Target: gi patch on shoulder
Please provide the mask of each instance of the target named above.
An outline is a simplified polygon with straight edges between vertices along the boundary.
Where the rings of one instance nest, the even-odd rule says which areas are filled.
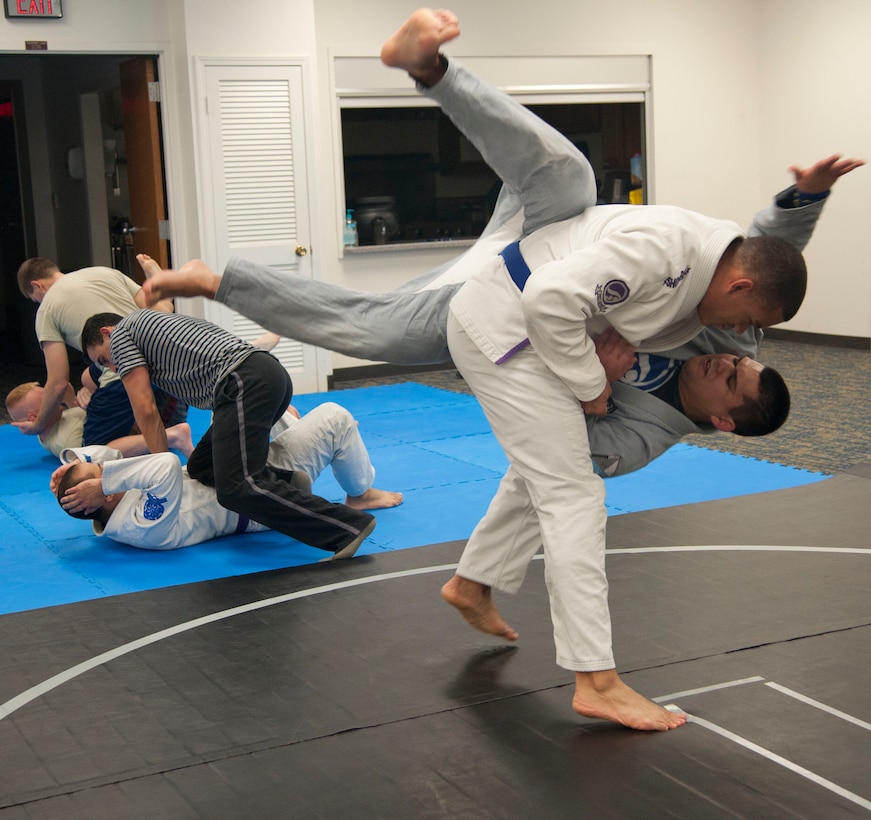
[[[146,520],[154,521],[159,519],[163,515],[165,511],[164,505],[168,498],[159,498],[147,492],[147,500],[144,506],[143,514]]]
[[[630,296],[630,288],[624,281],[617,279],[613,279],[602,285],[597,285],[595,291],[598,307],[600,312],[604,312],[609,308],[624,302]]]

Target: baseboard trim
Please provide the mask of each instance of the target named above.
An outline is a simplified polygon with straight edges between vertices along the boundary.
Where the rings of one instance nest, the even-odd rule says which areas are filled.
[[[449,362],[440,364],[428,365],[402,366],[387,364],[377,364],[335,369],[327,378],[328,388],[332,389],[336,382],[355,380],[380,378],[401,375],[406,376],[413,373],[417,373],[450,370],[454,369],[454,365]]]
[[[863,350],[867,351],[871,350],[871,339],[865,337],[843,336],[831,334],[823,334],[775,328],[769,328],[764,331],[765,336],[770,339],[823,346]]]

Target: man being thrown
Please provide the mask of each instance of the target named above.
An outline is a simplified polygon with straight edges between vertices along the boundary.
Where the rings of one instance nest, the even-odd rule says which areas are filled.
[[[95,533],[141,549],[164,550],[186,547],[224,535],[264,531],[268,528],[220,506],[214,489],[190,478],[174,453],[161,453],[119,460],[120,453],[105,447],[87,447],[63,451],[61,458],[65,463],[52,476],[51,487],[62,507],[74,517],[92,519]],[[354,419],[345,408],[327,401],[300,418],[286,413],[273,429],[283,427],[270,444],[268,463],[292,472],[295,483],[305,492],[328,465],[347,494],[345,503],[355,509],[381,509],[402,504],[402,493],[382,491],[372,486],[375,472]]]
[[[548,396],[546,401],[536,401],[536,407],[542,406],[541,418],[553,418],[555,408],[562,407],[563,411],[556,414],[552,421],[544,426],[554,431],[562,430],[563,448],[566,441],[573,442],[573,449],[580,450],[580,460],[585,459],[589,464],[589,450],[585,441],[583,418],[575,410],[579,397],[590,404],[590,409],[598,410],[603,405],[607,390],[604,386],[605,374],[602,369],[588,368],[595,376],[582,392],[586,395],[591,395],[596,390],[602,390],[598,395],[592,396],[592,400],[576,394],[568,386],[580,387],[573,383],[572,373],[567,372],[569,362],[575,356],[568,356],[565,351],[551,350],[547,346],[549,330],[545,322],[540,329],[535,326],[535,307],[536,298],[528,298],[528,293],[524,297],[524,302],[530,303],[533,329],[540,332],[540,343],[536,339],[536,353],[525,343],[524,332],[527,319],[517,309],[520,302],[520,290],[511,280],[507,280],[502,261],[498,257],[487,259],[496,255],[491,246],[476,256],[471,252],[464,256],[465,260],[473,259],[474,263],[471,267],[482,269],[472,282],[471,297],[463,299],[462,294],[466,293],[467,284],[460,292],[460,302],[456,306],[461,310],[465,310],[465,318],[474,326],[478,318],[474,315],[480,306],[476,304],[475,291],[477,286],[479,299],[482,280],[489,276],[497,275],[497,281],[487,283],[486,291],[494,293],[499,297],[502,311],[495,319],[515,330],[510,340],[502,338],[497,330],[494,348],[500,347],[505,342],[510,341],[509,348],[516,346],[520,348],[513,357],[507,357],[504,363],[497,367],[485,356],[481,356],[474,345],[469,346],[463,345],[462,332],[452,326],[452,350],[458,363],[490,416],[501,442],[512,459],[512,469],[506,479],[505,487],[510,487],[518,480],[517,469],[514,463],[516,459],[522,468],[528,472],[527,465],[522,464],[525,454],[521,447],[517,453],[517,442],[511,439],[514,431],[503,429],[506,385],[503,381],[507,379],[516,379],[515,388],[519,401],[521,395],[527,397],[531,394],[537,394],[537,389],[531,386],[538,383],[533,379],[541,379],[546,390],[542,397]],[[577,686],[574,704],[577,711],[585,714],[613,719],[638,728],[668,728],[679,723],[680,719],[651,704],[621,684],[613,668],[613,661],[610,655],[609,625],[606,605],[603,594],[605,581],[599,553],[604,522],[599,520],[603,515],[604,509],[601,514],[596,511],[597,502],[600,508],[602,503],[596,497],[600,491],[595,485],[591,486],[585,475],[577,476],[577,468],[573,467],[565,473],[572,478],[573,483],[571,487],[565,486],[556,488],[558,497],[562,498],[560,509],[573,506],[568,496],[575,498],[578,507],[586,507],[586,511],[599,522],[591,525],[585,517],[579,527],[572,528],[579,532],[592,531],[592,555],[585,559],[593,565],[580,567],[581,583],[576,585],[578,590],[583,589],[583,584],[593,588],[589,597],[597,600],[597,611],[589,618],[583,611],[583,607],[579,608],[580,613],[576,618],[570,611],[567,617],[565,601],[560,601],[558,595],[556,601],[552,598],[554,609],[555,632],[557,640],[559,662],[568,668],[575,669]],[[758,300],[749,298],[757,288],[757,281],[754,277],[745,275],[744,271],[734,266],[735,259],[739,256],[738,252],[745,244],[739,231],[729,223],[721,223],[674,209],[668,209],[670,215],[676,221],[687,219],[697,230],[697,234],[703,237],[705,229],[709,226],[715,233],[717,240],[704,260],[705,264],[697,265],[693,262],[691,269],[699,268],[710,277],[706,280],[696,269],[692,278],[688,272],[682,276],[683,266],[675,267],[670,263],[680,261],[676,259],[670,260],[668,264],[658,264],[657,267],[667,272],[673,271],[670,277],[671,287],[666,285],[671,291],[693,291],[686,299],[685,304],[679,304],[673,314],[673,319],[682,318],[686,324],[685,332],[672,334],[672,344],[680,344],[701,328],[701,323],[696,319],[701,318],[721,324],[735,325],[740,327],[752,321],[761,325],[774,320],[779,320],[796,309],[800,298],[800,287],[792,306],[785,313],[780,306],[774,307]],[[474,119],[476,110],[481,117],[482,105],[480,101],[485,97],[493,98],[500,107],[507,113],[505,119],[500,121],[500,127],[489,129],[487,133],[479,134],[480,144],[476,143],[487,161],[506,179],[506,190],[511,183],[510,166],[511,162],[522,164],[525,157],[518,158],[516,150],[513,155],[499,157],[499,144],[505,144],[504,137],[515,126],[521,130],[528,125],[528,118],[533,116],[506,98],[501,97],[483,84],[478,85],[479,94],[469,95],[475,102],[475,106],[470,106],[467,99],[465,107],[467,119],[463,119],[464,114],[463,110],[458,111],[448,110],[448,102],[456,105],[457,99],[451,100],[451,88],[465,81],[464,91],[469,92],[468,83],[473,82],[455,62],[448,64],[438,53],[439,46],[456,36],[459,32],[455,18],[447,12],[430,12],[424,11],[414,13],[406,25],[386,43],[382,56],[388,64],[408,70],[415,78],[420,80],[425,84],[437,83],[428,93],[439,101],[461,128],[469,137],[469,118]],[[199,294],[215,296],[240,309],[237,304],[232,304],[238,293],[239,301],[244,301],[246,287],[251,286],[254,290],[247,295],[253,299],[255,291],[260,297],[261,289],[251,283],[256,281],[256,275],[260,273],[260,269],[249,271],[242,270],[244,265],[235,260],[230,263],[223,279],[219,278],[200,263],[192,263],[178,272],[168,272],[152,279],[150,299],[175,293],[181,295],[194,295]],[[494,225],[492,232],[488,226],[489,233],[478,246],[485,246],[487,239],[496,236],[503,230],[509,234],[508,243],[521,234],[520,222],[524,224],[522,230],[527,231],[548,222],[549,218],[560,219],[572,213],[559,213],[559,208],[553,213],[548,214],[534,209],[537,204],[547,203],[547,188],[537,190],[533,184],[531,195],[527,189],[525,199],[521,185],[516,184],[515,188],[507,191],[506,201],[514,196],[514,210],[508,211],[508,218],[504,221]],[[603,303],[602,307],[593,301],[584,315],[600,314],[605,308],[611,317],[620,318],[620,312],[629,313],[625,318],[632,321],[612,322],[631,339],[638,341],[643,340],[643,333],[655,331],[659,328],[652,328],[648,330],[645,311],[652,305],[637,301],[639,294],[632,293],[633,300],[625,299],[626,304],[618,307],[616,312]],[[564,548],[555,552],[553,547],[549,542],[559,542],[558,534],[546,531],[544,539],[549,584],[555,587],[570,602],[575,600],[579,595],[572,592],[572,580],[567,581],[578,568],[571,565],[571,559],[568,566],[564,566]],[[523,521],[535,523],[535,517],[538,512],[534,504],[530,504],[530,499],[521,497],[521,504],[517,508],[522,514],[513,520],[514,527],[506,529],[506,539],[503,543],[513,550],[519,547],[525,549],[535,542],[537,548],[543,538],[536,524],[534,533]],[[599,633],[598,645],[605,648],[600,657],[587,661],[578,661],[572,658],[566,658],[564,653],[571,653],[571,648],[565,651],[572,635],[583,635],[597,629]],[[398,327],[398,334],[404,334],[407,339],[416,339],[415,333],[419,333],[425,342],[432,342],[432,338],[437,335],[443,325],[443,315],[438,315],[438,308],[435,308],[435,319],[423,321],[418,325],[413,324],[420,318],[416,314],[413,321]],[[655,299],[655,286],[642,280],[643,270],[635,272],[630,252],[633,247],[621,248],[619,243],[612,241],[606,247],[616,258],[620,259],[621,254],[627,258],[621,260],[628,269],[639,276],[637,283],[633,281],[630,290],[637,287],[642,298],[648,298],[653,294]],[[577,187],[572,188],[574,199],[570,207],[574,208],[574,213],[578,213],[595,201],[590,195],[591,190],[594,198],[595,186],[585,185],[585,179],[588,183],[592,176],[588,172],[585,178],[582,172],[579,177],[572,180],[579,183]],[[549,382],[543,370],[541,361],[536,362],[538,346],[543,351],[554,355],[556,364],[566,365],[561,371],[565,381],[555,380]],[[567,324],[565,328],[566,338],[579,340],[579,350],[587,355],[587,363],[592,349],[592,344],[586,334],[586,327],[574,328]],[[482,551],[479,546],[482,542],[486,543],[486,527],[483,535],[477,532],[463,556],[486,553],[491,555],[503,548],[502,544],[494,548]],[[651,251],[659,251],[658,256],[662,259],[664,242],[659,247],[655,238],[660,228],[668,234],[669,223],[657,224],[651,231],[651,226],[647,225],[647,238]],[[564,140],[555,149],[549,145],[551,155],[561,154],[573,158],[578,169],[583,162],[577,151],[567,145]],[[560,475],[560,469],[553,470],[553,464],[545,464],[540,471],[532,469],[533,475],[531,479],[520,478],[519,484],[527,483],[533,489],[540,472],[546,476],[551,476],[555,473]],[[268,281],[264,285],[264,289],[278,300],[292,301],[296,294],[291,288],[281,295]],[[833,179],[851,168],[844,165],[838,165],[838,158],[830,158],[826,165],[827,170],[833,173]],[[510,628],[499,625],[484,624],[485,631],[494,632],[511,638]],[[384,356],[385,360],[406,363],[416,361],[412,357],[404,359],[405,351],[398,350],[396,354]],[[422,295],[411,292],[402,293],[402,299],[418,300],[414,304],[420,304],[420,299],[435,299],[427,292]],[[610,230],[609,239],[613,240],[620,232],[613,232],[614,225],[605,225],[606,220],[603,218],[599,220],[603,238]],[[489,595],[489,586],[494,585],[501,589],[498,579],[495,584],[491,579],[482,578],[474,582]],[[279,326],[281,331],[304,341],[313,341],[285,326]],[[353,293],[346,301],[345,305],[364,302],[363,296]],[[346,340],[340,337],[325,346],[334,347],[339,346],[342,351]],[[761,246],[770,245],[779,253],[783,252],[787,258],[790,254],[788,250],[771,243],[762,243]],[[350,328],[346,325],[340,327],[354,335],[360,325],[355,321]],[[530,293],[534,293],[538,277],[534,273],[530,278]],[[453,602],[461,608],[468,617],[470,608],[457,599]],[[510,412],[515,412],[518,418],[528,418],[528,411],[518,412],[516,407]],[[501,492],[494,503],[497,513],[504,496]],[[725,264],[715,282],[714,274],[722,260]],[[283,322],[287,317],[274,315],[272,324]],[[545,164],[539,179],[543,179],[547,174],[546,169],[555,167]],[[749,337],[749,344],[756,342],[756,333],[743,334]],[[520,538],[515,535],[518,522],[517,518],[521,519]],[[489,515],[484,523],[488,526],[493,525],[493,517]],[[265,319],[244,310],[249,315],[263,323]],[[515,291],[500,287],[507,282],[514,287]],[[460,281],[468,275],[468,269],[454,281]],[[489,376],[488,372],[491,367],[499,375]],[[553,443],[548,441],[548,453],[552,454]],[[723,311],[724,303],[728,308],[739,307],[736,311],[729,310]],[[664,276],[657,273],[657,282],[662,283]],[[583,233],[583,223],[576,226],[579,233]],[[458,264],[450,273],[455,273],[462,268]],[[582,248],[575,252],[581,254],[590,249]],[[606,687],[604,693],[597,690],[602,684]],[[699,317],[692,315],[698,305]],[[508,165],[498,166],[500,158]],[[222,298],[222,290],[226,294],[230,294],[229,298]],[[491,608],[489,612],[498,618],[498,614]],[[625,212],[626,219],[636,219]],[[432,356],[430,347],[424,355]],[[538,267],[538,262],[543,261],[536,258],[534,267]],[[522,371],[526,365],[530,368],[529,372]],[[521,257],[525,255],[526,246],[521,251]],[[449,294],[448,301],[453,295],[454,287]],[[521,175],[518,182],[523,182],[525,176]],[[406,305],[401,305],[400,310],[407,310]],[[380,323],[380,329],[385,329],[385,323]],[[528,430],[523,430],[523,438],[528,434]],[[732,365],[739,364],[743,360],[736,360]],[[550,263],[552,268],[558,260],[554,260]],[[569,167],[564,165],[561,170],[567,171]],[[641,222],[642,231],[645,227],[642,217]],[[505,322],[506,316],[510,316],[512,320]],[[687,279],[694,283],[689,288]],[[533,445],[539,445],[541,440],[536,440]],[[666,212],[660,208],[660,217]],[[395,302],[391,302],[391,311],[395,306]],[[319,326],[319,322],[312,322],[315,327]],[[553,187],[554,192],[558,191],[559,187]],[[708,287],[713,283],[717,286],[713,288]],[[441,290],[436,293],[441,299]],[[501,524],[497,517],[494,523]],[[539,124],[537,128],[541,131],[543,127]],[[433,326],[437,327],[434,334],[432,330]],[[797,171],[796,176],[798,181],[800,175]],[[631,308],[636,308],[635,313],[631,312]],[[596,211],[610,209],[590,209]],[[525,492],[525,488],[520,487],[521,492]],[[439,81],[443,74],[445,80]],[[417,361],[426,361],[425,357]],[[660,344],[667,344],[662,339]],[[680,252],[674,256],[681,257]],[[617,297],[621,295],[618,288]],[[637,212],[644,209],[633,209]],[[451,595],[448,589],[446,596]],[[486,113],[491,114],[488,107]],[[638,306],[645,310],[637,310]],[[379,349],[378,346],[377,341],[374,346]],[[341,313],[346,319],[347,314]],[[588,551],[591,544],[587,543]],[[437,286],[431,282],[431,287]],[[535,251],[534,245],[530,250]],[[241,272],[242,276],[235,276]],[[481,376],[477,372],[480,368]],[[762,230],[766,227],[763,223]],[[354,351],[349,351],[354,356]],[[545,510],[550,514],[550,509]],[[228,277],[228,273],[234,274]],[[503,373],[509,374],[503,377]]]
[[[98,314],[88,319],[82,331],[82,344],[91,360],[118,373],[130,400],[137,423],[152,454],[167,451],[166,436],[156,408],[151,383],[193,406],[212,410],[212,425],[196,446],[187,463],[189,476],[215,489],[219,505],[307,544],[332,552],[336,558],[350,558],[376,525],[372,515],[301,491],[293,482],[293,473],[267,464],[271,428],[286,412],[292,393],[291,377],[276,358],[211,323],[182,315],[143,310],[122,317],[114,314]],[[70,511],[81,511],[78,503]]]

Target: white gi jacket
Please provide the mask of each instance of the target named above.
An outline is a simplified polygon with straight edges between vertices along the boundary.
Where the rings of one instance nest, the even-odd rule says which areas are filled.
[[[84,447],[65,450],[60,457],[66,463],[77,458],[103,464],[102,487],[107,495],[124,492],[124,496],[105,525],[97,521],[92,522],[95,534],[143,549],[166,550],[195,545],[219,536],[243,532],[263,531],[269,528],[245,518],[240,526],[240,515],[219,505],[214,489],[190,478],[175,454],[170,452],[121,459],[121,454],[109,448]]]
[[[639,350],[660,351],[682,345],[703,329],[696,308],[707,290],[719,260],[732,241],[745,235],[736,224],[670,206],[612,206],[590,208],[580,216],[542,228],[520,242],[520,252],[532,272],[522,293],[510,277],[500,256],[471,278],[453,298],[451,310],[488,359],[498,364],[529,341],[548,368],[566,383],[581,402],[599,397],[607,380],[596,355],[593,338],[608,323]]]

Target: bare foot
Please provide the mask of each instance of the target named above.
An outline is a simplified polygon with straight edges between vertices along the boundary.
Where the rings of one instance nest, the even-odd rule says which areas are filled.
[[[576,688],[572,703],[574,711],[583,716],[616,722],[634,729],[650,731],[664,731],[682,726],[686,721],[686,715],[672,712],[648,700],[623,683],[614,669],[594,672],[575,672]]]
[[[455,574],[442,588],[441,593],[443,598],[453,606],[457,608],[470,625],[483,632],[501,637],[510,641],[516,641],[519,634],[506,623],[491,600],[491,588]]]
[[[401,492],[384,491],[375,488],[371,488],[359,496],[346,496],[345,503],[348,506],[360,510],[381,509],[393,507],[400,505],[403,501],[403,496]]]
[[[182,422],[166,429],[168,448],[181,451],[188,458],[193,451],[194,447],[192,440],[191,429],[188,423]]]
[[[136,256],[136,259],[145,274],[146,280],[161,272],[161,266],[147,254],[141,253]]]
[[[445,73],[445,65],[438,54],[441,45],[459,36],[460,30],[457,18],[451,11],[422,8],[414,12],[400,29],[391,36],[384,44],[381,51],[381,60],[385,65],[406,70],[412,77],[428,87],[436,84]]]
[[[143,285],[143,291],[148,305],[153,305],[162,300],[178,296],[185,297],[204,296],[209,299],[213,299],[220,283],[220,277],[200,260],[191,260],[177,270],[161,270],[150,276]]]
[[[269,351],[273,350],[281,340],[281,336],[277,334],[268,331],[250,343],[257,348],[262,350]]]

